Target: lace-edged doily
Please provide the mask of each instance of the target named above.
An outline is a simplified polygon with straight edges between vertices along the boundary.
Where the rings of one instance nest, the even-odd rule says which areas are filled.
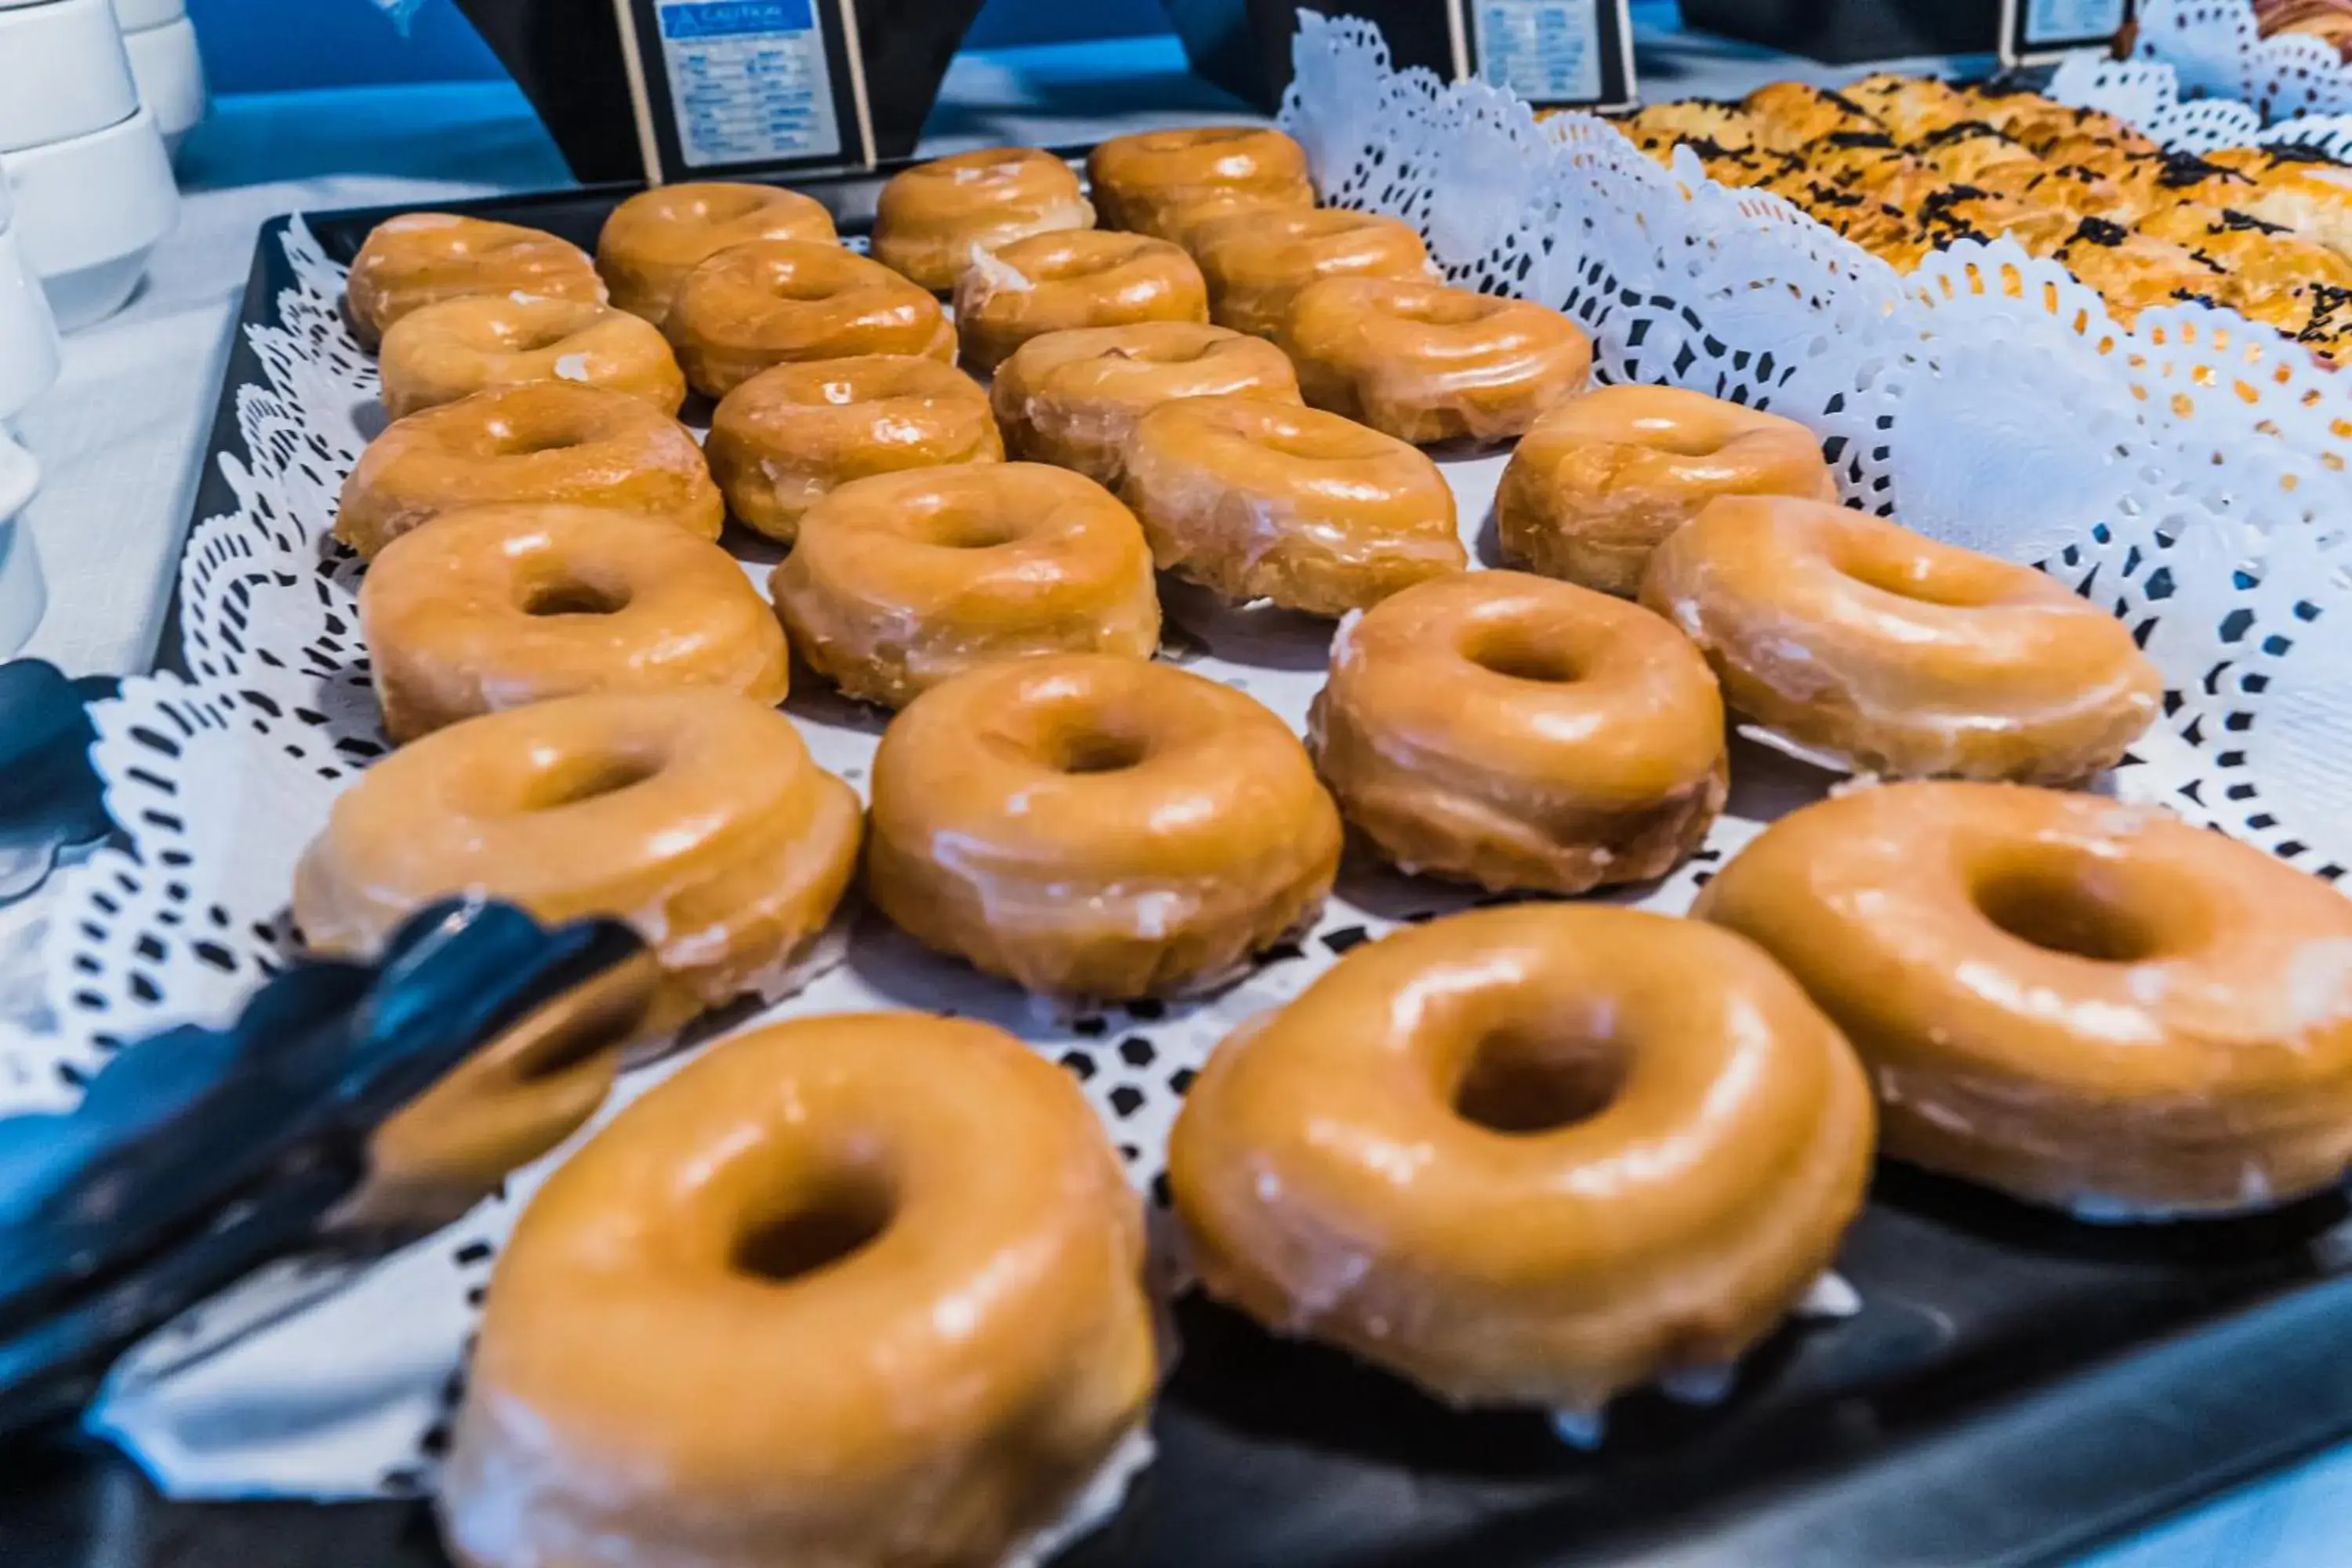
[[[2179,88],[2195,96],[2237,100],[2263,119],[2278,121],[2310,115],[2334,115],[2352,111],[2352,71],[2333,45],[2315,37],[2294,35],[2262,37],[2250,0],[2143,0],[2138,11],[2135,57],[2168,65],[2178,73]]]
[[[1928,532],[2050,569],[2128,621],[2169,677],[2166,720],[2112,781],[2119,795],[2168,804],[2330,877],[2352,861],[2344,676],[2352,665],[2343,538],[2352,400],[2261,328],[2200,308],[2152,312],[2127,332],[2063,272],[2007,244],[1956,248],[1907,279],[1773,197],[1721,189],[1687,163],[1662,170],[1589,116],[1543,121],[1497,89],[1394,71],[1369,26],[1307,16],[1285,121],[1307,146],[1328,200],[1407,216],[1452,279],[1562,306],[1591,331],[1604,377],[1678,384],[1790,415],[1821,432],[1850,498]],[[338,319],[342,278],[299,221],[278,232],[295,279],[251,335],[263,372],[234,402],[244,453],[222,457],[237,504],[192,531],[181,577],[186,663],[195,679],[139,678],[99,712],[96,757],[130,842],[68,871],[44,950],[56,1032],[0,1054],[0,1107],[68,1100],[118,1041],[185,1019],[215,1021],[291,947],[285,910],[292,863],[339,790],[383,750],[354,612],[359,564],[329,542],[336,489],[378,418],[373,372]],[[395,1495],[426,1484],[482,1282],[535,1170],[460,1224],[186,1373],[152,1382],[130,1374],[98,1416],[175,1495]],[[1342,952],[1391,928],[1476,902],[1471,893],[1351,867],[1322,920],[1219,995],[1061,1018],[866,920],[837,964],[773,1012],[890,1006],[953,1011],[1001,1022],[1080,1079],[1142,1189],[1154,1188],[1180,1096],[1216,1041],[1249,1014],[1286,1000]],[[1326,658],[1329,626],[1276,613],[1220,611],[1182,592],[1169,595],[1171,657],[1259,698],[1301,730]],[[1625,900],[1675,911],[1768,818],[1822,792],[1831,776],[1742,744],[1732,809],[1691,864]],[[789,704],[822,763],[862,786],[880,724],[870,711],[805,691]],[[1469,541],[1483,535],[1501,457],[1449,462]],[[177,1332],[195,1339],[255,1305],[232,1298]],[[626,1075],[615,1107],[672,1070],[677,1057]],[[259,1401],[274,1413],[269,1430],[225,1417]]]

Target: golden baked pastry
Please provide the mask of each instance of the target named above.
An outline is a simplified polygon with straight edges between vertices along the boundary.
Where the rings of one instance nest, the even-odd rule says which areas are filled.
[[[1983,123],[1981,103],[1969,94],[1938,79],[1879,71],[1842,88],[1839,95],[1854,104],[1904,143],[1912,143],[1964,123]]]
[[[917,940],[1042,994],[1112,1000],[1186,993],[1229,979],[1250,956],[1314,917],[1332,887],[1341,843],[1339,816],[1299,742],[1279,718],[1247,696],[1167,664],[1096,655],[1069,655],[986,664],[922,694],[886,731],[873,769],[873,831],[866,883],[874,904]]]
[[[831,916],[855,870],[862,822],[856,792],[815,765],[791,721],[763,701],[717,689],[573,695],[474,718],[436,731],[376,763],[335,800],[327,827],[300,858],[292,891],[295,920],[314,952],[369,955],[408,914],[446,896],[478,895],[515,902],[546,922],[601,914],[626,921],[647,941],[667,974],[653,1027],[672,1026],[707,1006],[784,986]]]
[[[1125,471],[1124,449],[1138,419],[1162,403],[1191,396],[1237,396],[1295,405],[1300,402],[1296,375],[1286,356],[1270,343],[1222,328],[1194,322],[1156,321],[1052,332],[1028,340],[996,369],[989,397],[1011,455],[1074,469],[1107,486],[1116,487]]]
[[[1412,446],[1334,415],[1279,403],[1240,397],[1194,397],[1161,404],[1140,417],[1128,444],[1120,493],[1140,521],[1156,563],[1237,604],[1264,598],[1284,607],[1333,616],[1363,608],[1413,583],[1465,569],[1469,559],[1458,535],[1454,496],[1436,465]]]
[[[1319,771],[1348,820],[1383,857],[1408,871],[1505,889],[1570,894],[1663,876],[1699,847],[1727,798],[1728,776],[1721,696],[1703,658],[1670,625],[1649,612],[1570,584],[1513,572],[1462,573],[1411,586],[1344,625],[1333,646],[1328,679],[1312,708],[1308,731]]]
[[[1642,603],[1671,619],[1707,655],[1731,709],[1803,747],[1879,774],[2072,783],[2114,764],[2156,717],[2164,682],[2121,622],[2042,573],[1925,538],[1858,510],[1817,501],[1736,496],[1714,501],[1656,548],[1643,580]]]
[[[1756,117],[1738,102],[1704,100],[1686,100],[1648,105],[1612,121],[1620,131],[1646,150],[1656,149],[1670,153],[1675,146],[1685,144],[1703,145],[1725,153],[1742,153],[1755,146],[1758,131]]]
[[[719,537],[725,507],[691,434],[675,420],[626,394],[559,381],[493,388],[398,419],[366,447],[341,488],[334,536],[369,559],[394,539],[446,511],[507,502],[547,502],[593,506],[659,519],[708,540]]]
[[[1422,236],[1398,218],[1337,208],[1245,213],[1202,223],[1192,229],[1189,247],[1207,282],[1213,320],[1220,325],[1266,337],[1278,337],[1296,293],[1307,284],[1327,277],[1378,277],[1428,280],[1433,275]]]
[[[1062,652],[1090,652],[1149,660],[1159,646],[1160,615],[1150,551],[1133,516],[1112,494],[1080,475],[1038,464],[998,464],[908,470],[851,481],[832,491],[803,513],[795,547],[772,574],[772,595],[801,658],[850,696],[893,708],[977,664]]]
[[[515,294],[603,304],[606,290],[585,253],[554,236],[523,226],[442,213],[423,212],[400,215],[374,226],[352,263],[346,285],[345,315],[362,346],[373,349],[393,322],[416,309],[447,300],[483,294]]]
[[[2318,240],[2342,255],[2352,256],[2352,171],[2316,150],[2292,145],[2219,150],[2206,155],[2210,162],[2245,177],[2252,190],[2233,197],[2229,205]]]
[[[1091,227],[1095,211],[1083,195],[1077,174],[1061,159],[1035,149],[992,148],[961,153],[916,165],[892,176],[879,195],[872,244],[873,258],[936,293],[950,292],[977,250],[990,250],[1031,235]]]
[[[1832,135],[1869,136],[1885,134],[1886,129],[1859,104],[1839,93],[1792,81],[1782,81],[1754,89],[1741,102],[1755,121],[1758,144],[1780,151],[1796,152]]]
[[[1289,136],[1273,129],[1233,126],[1146,132],[1111,138],[1098,144],[1087,157],[1087,175],[1098,216],[1105,227],[1135,231],[1182,243],[1193,223],[1241,211],[1310,207],[1315,200],[1304,149]]]
[[[1724,1368],[1773,1330],[1828,1266],[1864,1196],[1874,1141],[1869,1089],[1848,1045],[1790,979],[1749,942],[1696,922],[1599,905],[1529,905],[1470,912],[1400,931],[1351,951],[1286,1008],[1246,1023],[1219,1047],[1188,1095],[1171,1140],[1169,1180],[1205,1288],[1278,1332],[1335,1342],[1456,1405],[1517,1405],[1594,1412],[1613,1395],[1676,1371]]]
[[[1851,792],[1786,816],[1739,853],[1703,890],[1698,910],[1769,949],[1847,1033],[1876,1080],[1887,1153],[2024,1198],[2106,1219],[2144,1219],[2268,1206],[2339,1183],[2352,1164],[2352,900],[2264,854],[2153,808],[2087,795],[1987,784],[1912,784]]]
[[[687,275],[709,257],[736,245],[761,240],[785,240],[833,244],[837,238],[831,213],[814,198],[771,185],[724,182],[688,182],[655,187],[625,199],[612,211],[598,238],[596,265],[612,291],[613,303],[661,327]]]
[[[692,386],[717,398],[773,364],[885,353],[921,355],[953,363],[957,336],[932,295],[884,266],[835,245],[781,240],[750,242],[723,250],[693,269],[680,287],[665,326]]]
[[[1034,236],[974,257],[955,285],[954,310],[964,362],[977,373],[992,372],[1024,342],[1049,331],[1155,321],[1206,322],[1206,287],[1192,259],[1173,244],[1142,236],[1087,229]]]
[[[842,483],[874,474],[950,464],[998,462],[1005,453],[985,393],[967,375],[935,360],[909,355],[866,355],[776,365],[740,384],[721,399],[714,412],[703,453],[734,517],[761,533],[790,543],[805,510]]]
[[[1294,362],[1307,402],[1418,446],[1461,438],[1487,443],[1519,436],[1549,406],[1584,389],[1591,363],[1591,341],[1562,313],[1529,301],[1483,295],[1424,280],[1333,276],[1308,285],[1293,297],[1279,341]]]
[[[451,1555],[466,1568],[548,1568],[600,1562],[719,1568],[996,1564],[1062,1514],[1144,1417],[1155,1385],[1155,1337],[1143,1287],[1143,1218],[1097,1120],[1069,1077],[1008,1035],[975,1021],[883,1014],[798,1019],[727,1040],[634,1104],[551,1176],[531,1201],[497,1263],[436,1505]]]
[[[713,686],[777,705],[787,694],[788,665],[784,637],[768,605],[727,552],[671,524],[609,510],[545,504],[488,507],[449,513],[429,529],[396,537],[376,558],[362,584],[358,607],[386,734],[401,742],[475,715],[580,692]]]
[[[1538,574],[1622,596],[1638,594],[1644,566],[1656,544],[1719,495],[1782,495],[1834,503],[1840,496],[1817,436],[1793,420],[1680,388],[1623,384],[1601,387],[1554,405],[1522,438],[1504,472],[1495,502],[1498,536],[1505,559]]]
[[[2053,254],[2081,280],[2101,292],[2118,324],[2129,325],[2141,310],[2189,300],[2212,298],[2224,280],[2221,269],[2211,261],[2180,246],[2096,218],[2084,218],[2071,237]]]
[[[381,348],[382,402],[394,420],[491,387],[563,380],[626,394],[669,416],[677,415],[687,395],[684,379],[666,338],[644,320],[616,308],[586,301],[510,295],[480,295],[425,306],[404,316],[383,333]]]

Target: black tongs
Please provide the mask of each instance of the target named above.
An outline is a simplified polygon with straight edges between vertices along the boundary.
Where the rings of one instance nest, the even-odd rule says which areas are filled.
[[[400,928],[376,963],[307,961],[271,979],[226,1028],[178,1027],[125,1046],[90,1080],[83,1101],[70,1112],[0,1117],[0,1437],[77,1414],[123,1352],[180,1313],[274,1260],[318,1249],[362,1259],[405,1245],[436,1223],[423,1215],[351,1230],[339,1212],[366,1181],[375,1131],[473,1056],[521,1040],[540,1050],[571,1021],[609,1035],[635,1016],[593,1000],[652,972],[643,942],[620,922],[591,920],[548,929],[511,905],[457,900],[424,910]],[[23,846],[44,869],[56,847],[101,837],[108,828],[88,760],[87,701],[105,691],[21,662],[0,668],[0,757],[19,765],[0,771],[0,847]]]

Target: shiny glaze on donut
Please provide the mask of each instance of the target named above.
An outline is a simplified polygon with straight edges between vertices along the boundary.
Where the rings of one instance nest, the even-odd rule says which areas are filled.
[[[570,696],[471,719],[438,731],[376,763],[335,800],[327,827],[304,853],[294,878],[294,914],[310,948],[331,953],[370,954],[406,916],[439,898],[470,893],[511,900],[547,922],[602,914],[629,921],[654,949],[669,979],[660,1017],[671,1026],[701,1008],[781,984],[832,914],[855,869],[861,824],[856,792],[814,763],[792,721],[759,700],[710,689]]]
[[[883,1563],[994,1568],[1025,1538],[1054,1521],[1147,1414],[1157,1361],[1142,1276],[1143,1218],[1096,1116],[1067,1073],[987,1025],[908,1013],[801,1018],[727,1040],[639,1100],[548,1179],[500,1251],[436,1503],[450,1552],[464,1568],[530,1568],[625,1563],[680,1568],[870,1568]]]
[[[1542,574],[1629,598],[1638,593],[1643,569],[1655,545],[1717,496],[1780,495],[1835,503],[1840,493],[1813,432],[1792,420],[1679,388],[1627,384],[1601,387],[1552,406],[1520,440],[1506,469],[1496,498],[1497,532],[1506,560]]]
[[[1326,277],[1386,277],[1425,280],[1432,276],[1427,252],[1419,233],[1397,218],[1339,208],[1247,212],[1202,222],[1192,226],[1187,242],[1209,286],[1213,319],[1218,325],[1268,337],[1278,336],[1296,294],[1307,285]]]
[[[361,345],[373,350],[387,329],[407,313],[441,300],[486,294],[516,294],[603,304],[606,289],[585,254],[555,236],[522,226],[444,213],[418,212],[389,218],[372,230],[353,260],[346,281],[345,311]]]
[[[851,696],[894,708],[966,669],[994,660],[1085,651],[1148,660],[1157,649],[1160,619],[1149,549],[1133,517],[1116,497],[1077,474],[1034,464],[991,464],[910,470],[853,481],[831,492],[803,515],[794,549],[772,574],[772,595],[801,658]]]
[[[366,447],[342,487],[335,529],[336,539],[371,559],[393,540],[447,511],[504,503],[562,503],[629,512],[667,522],[704,539],[716,539],[724,521],[724,503],[691,434],[674,419],[625,394],[559,381],[492,388],[397,420]]]
[[[1772,498],[1718,498],[1657,547],[1647,566],[1641,602],[1670,618],[1706,652],[1732,710],[1805,748],[1888,776],[1939,775],[2057,784],[2082,780],[2114,763],[2156,716],[2163,682],[2122,623],[2042,573],[1930,540],[1860,511],[1823,502]]]
[[[1140,519],[1159,565],[1193,580],[1234,603],[1265,598],[1285,607],[1333,616],[1367,606],[1415,582],[1465,569],[1469,557],[1458,536],[1454,496],[1437,466],[1412,447],[1331,414],[1243,397],[1200,397],[1162,404],[1142,416],[1128,444],[1121,494]]]
[[[2266,1206],[2339,1182],[2352,1163],[2352,900],[2265,854],[2154,808],[2084,795],[1992,784],[1916,783],[1857,790],[1796,811],[1750,843],[1705,888],[1696,912],[1759,942],[1838,1019],[1874,1073],[1889,1154],[2099,1219],[2151,1218]]]
[[[1182,242],[1193,223],[1241,210],[1271,211],[1311,206],[1315,199],[1303,147],[1283,132],[1262,127],[1222,126],[1146,132],[1115,137],[1099,143],[1087,156],[1088,179],[1102,225]]]
[[[1303,748],[1277,717],[1247,696],[1168,665],[1091,654],[988,664],[924,693],[887,729],[873,771],[873,833],[866,881],[876,906],[920,942],[1044,994],[1104,999],[1182,993],[1229,978],[1247,958],[1312,916],[1332,886],[1340,846],[1339,820]]]
[[[764,239],[833,244],[837,238],[830,212],[814,198],[775,186],[729,182],[689,182],[654,187],[620,202],[605,221],[597,244],[596,267],[611,289],[614,304],[661,327],[687,275],[710,256],[739,244]]]
[[[984,393],[969,376],[933,359],[897,354],[877,354],[777,365],[749,379],[719,400],[703,452],[735,518],[764,535],[791,542],[807,509],[843,483],[880,473],[952,464],[1001,462],[1005,451]]]
[[[1293,295],[1277,340],[1293,359],[1307,402],[1420,446],[1460,438],[1486,443],[1519,436],[1550,405],[1584,390],[1591,362],[1591,340],[1561,313],[1525,300],[1498,298],[1411,279],[1338,276],[1309,283]]]
[[[1077,174],[1061,159],[1035,149],[992,148],[962,153],[921,163],[893,175],[880,192],[873,236],[873,258],[936,293],[950,292],[975,249],[991,250],[1031,235],[1091,227],[1095,211],[1082,194]]]
[[[510,295],[487,295],[444,301],[408,313],[384,333],[380,353],[383,403],[394,419],[491,387],[551,381],[570,382],[627,394],[666,415],[676,416],[686,395],[685,381],[667,340],[646,321],[616,308],[588,302]]]
[[[1333,646],[1329,679],[1313,707],[1309,731],[1319,770],[1349,821],[1386,858],[1411,871],[1475,882],[1490,889],[1526,889],[1566,894],[1663,876],[1699,846],[1727,795],[1723,703],[1703,658],[1668,624],[1648,612],[1569,584],[1512,572],[1461,573],[1406,588],[1345,626]]]
[[[1194,322],[1161,321],[1055,331],[1031,339],[998,367],[989,395],[1009,450],[1015,457],[1070,468],[1113,488],[1124,474],[1124,450],[1138,420],[1154,406],[1186,396],[1238,396],[1296,405],[1301,401],[1288,358],[1269,343],[1221,328]]]
[[[776,705],[786,696],[788,663],[783,634],[768,605],[725,550],[672,526],[609,510],[550,505],[480,508],[446,515],[431,528],[397,538],[376,559],[360,588],[360,616],[388,736],[400,742],[474,715],[581,692],[717,687]]]
[[[1849,1047],[1791,980],[1751,943],[1699,923],[1600,905],[1517,905],[1408,927],[1351,951],[1286,1006],[1245,1023],[1218,1047],[1188,1095],[1170,1144],[1170,1184],[1205,1288],[1277,1331],[1335,1342],[1456,1405],[1524,1405],[1584,1412],[1666,1372],[1724,1366],[1772,1330],[1829,1263],[1864,1193],[1873,1146],[1869,1089]]]
[[[931,294],[880,264],[835,245],[771,239],[730,247],[696,267],[680,286],[665,326],[692,386],[717,398],[773,364],[870,354],[915,354],[954,363],[956,334]]]
[[[1207,321],[1206,285],[1192,258],[1174,244],[1138,235],[1078,230],[1034,236],[973,258],[955,283],[954,308],[963,362],[979,374],[992,371],[1026,342],[1045,332],[1151,321]]]

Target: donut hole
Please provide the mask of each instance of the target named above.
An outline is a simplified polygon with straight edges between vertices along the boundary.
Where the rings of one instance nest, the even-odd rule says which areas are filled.
[[[1098,727],[1079,727],[1054,736],[1049,745],[1049,765],[1056,772],[1070,775],[1109,773],[1132,769],[1145,761],[1150,752],[1149,742],[1141,736]]]
[[[757,190],[722,189],[698,195],[680,210],[665,216],[713,224],[726,224],[747,217],[770,204],[770,198]]]
[[[525,811],[545,811],[583,803],[620,792],[654,778],[662,769],[658,759],[620,752],[565,759],[541,774],[522,804]]]
[[[520,606],[524,614],[535,617],[612,615],[628,607],[632,596],[625,587],[593,584],[572,578],[558,578],[532,584],[523,596]]]
[[[1554,643],[1544,642],[1524,627],[1503,627],[1465,649],[1465,657],[1479,668],[1508,679],[1547,684],[1570,684],[1582,679],[1583,671],[1571,651]]]
[[[948,510],[930,519],[927,533],[928,542],[939,547],[956,550],[985,550],[1016,542],[1022,536],[1023,530],[1007,519],[974,511]]]
[[[1630,1069],[1630,1052],[1606,1028],[1581,1026],[1552,1029],[1511,1027],[1492,1031],[1481,1037],[1467,1057],[1453,1095],[1453,1110],[1465,1121],[1493,1132],[1518,1136],[1548,1133],[1587,1121],[1605,1111],[1617,1100]]]
[[[2126,900],[2099,867],[2084,857],[2070,856],[2055,860],[2002,867],[1980,880],[1973,890],[1976,907],[1996,928],[2036,948],[2100,963],[2134,963],[2157,956],[2164,946],[2154,925]]]
[[[737,1238],[728,1258],[734,1272],[769,1285],[794,1284],[847,1260],[878,1239],[891,1225],[898,1205],[891,1186],[874,1173],[851,1171],[824,1181],[782,1214],[757,1217]]]
[[[502,420],[485,426],[485,432],[490,439],[494,455],[509,458],[525,457],[572,448],[584,444],[586,438],[578,431],[562,426],[522,427]]]

